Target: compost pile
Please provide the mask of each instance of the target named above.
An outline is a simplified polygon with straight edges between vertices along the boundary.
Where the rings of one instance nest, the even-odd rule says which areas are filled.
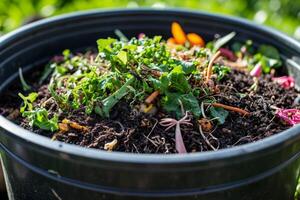
[[[36,72],[33,76],[38,77],[37,81],[31,82],[20,72],[20,79],[24,90],[12,87],[1,100],[0,113],[29,130],[56,140],[91,148],[138,153],[176,153],[197,152],[221,149],[256,141],[287,129],[300,122],[300,112],[297,108],[298,104],[298,94],[294,87],[294,78],[287,76],[280,76],[282,65],[278,51],[272,46],[264,45],[254,48],[251,40],[240,43],[230,41],[236,36],[234,32],[206,43],[201,36],[195,33],[186,34],[178,23],[174,22],[171,28],[173,37],[164,42],[161,36],[149,37],[141,33],[137,38],[127,39],[120,31],[116,30],[119,39],[110,38],[97,40],[98,52],[89,51],[75,54],[66,49],[61,56],[55,56],[45,68],[43,72]],[[17,93],[22,100],[22,104],[16,101]]]

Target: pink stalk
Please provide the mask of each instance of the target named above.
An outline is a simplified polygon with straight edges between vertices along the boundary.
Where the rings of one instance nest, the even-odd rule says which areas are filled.
[[[292,125],[292,126],[297,124],[300,123],[300,110],[296,109],[279,109],[276,111],[276,115],[284,121],[290,125]]]
[[[250,75],[256,77],[262,76],[261,75],[262,71],[261,64],[259,63],[257,63],[254,68],[250,71]]]
[[[273,81],[278,83],[279,84],[283,87],[287,89],[292,88],[295,86],[295,81],[293,77],[289,76],[283,76],[281,77],[276,77],[272,78]]]
[[[237,59],[237,58],[234,54],[233,52],[226,48],[220,48],[219,50],[221,53],[221,55],[227,58],[231,61],[236,61]]]
[[[185,145],[183,141],[183,139],[180,128],[180,124],[178,123],[176,123],[175,139],[176,143],[176,149],[178,152],[179,153],[187,153],[187,151]]]
[[[187,111],[185,115],[182,119],[178,120],[171,118],[166,118],[162,119],[160,123],[158,123],[162,126],[167,127],[165,130],[167,131],[168,130],[174,126],[176,126],[175,133],[175,137],[176,149],[178,152],[179,153],[187,153],[187,151],[183,141],[183,138],[181,133],[180,124],[183,124],[192,126],[194,124],[190,123],[191,118],[190,120],[189,116]]]

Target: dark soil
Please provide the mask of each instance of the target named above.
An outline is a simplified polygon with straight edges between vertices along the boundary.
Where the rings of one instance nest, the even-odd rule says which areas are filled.
[[[213,120],[213,131],[209,133],[204,133],[204,137],[200,134],[197,123],[194,119],[194,127],[182,125],[181,129],[185,144],[188,152],[194,152],[215,150],[253,142],[280,132],[290,127],[274,116],[274,110],[269,106],[275,106],[281,108],[289,108],[298,106],[294,102],[299,93],[294,89],[285,89],[271,81],[270,75],[264,76],[259,79],[256,90],[250,88],[254,83],[253,78],[241,72],[233,71],[218,83],[221,92],[212,96],[217,102],[241,108],[250,112],[249,116],[242,116],[238,113],[230,112],[224,124],[219,125]],[[97,115],[93,115],[87,116],[82,108],[65,115],[60,116],[60,120],[66,118],[83,126],[88,127],[89,131],[84,132],[71,128],[66,132],[51,133],[30,127],[25,119],[21,117],[19,113],[20,101],[16,101],[20,88],[13,86],[5,93],[0,100],[0,114],[28,129],[42,135],[64,142],[90,148],[104,149],[105,144],[117,139],[114,151],[118,151],[140,153],[176,153],[174,135],[175,127],[167,131],[158,122],[167,115],[161,112],[151,116],[130,108],[127,102],[121,102],[114,107],[110,119],[102,119]],[[43,102],[50,97],[46,84],[39,87],[35,84],[39,92],[39,102]],[[203,110],[207,110],[209,105],[205,105]],[[49,105],[55,108],[50,101]],[[200,96],[199,99],[204,98],[204,96]]]

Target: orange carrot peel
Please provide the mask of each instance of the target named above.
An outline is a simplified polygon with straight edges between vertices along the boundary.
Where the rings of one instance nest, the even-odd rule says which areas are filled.
[[[145,101],[147,104],[151,104],[157,97],[159,95],[159,91],[155,91],[147,97]]]
[[[72,128],[85,132],[87,132],[90,130],[86,127],[81,125],[76,122],[71,121],[67,119],[63,119],[62,122],[63,124],[67,124],[68,125]]]
[[[195,33],[188,33],[187,36],[188,41],[190,42],[191,46],[197,46],[204,47],[205,45],[205,43],[202,37],[199,35]]]
[[[226,105],[219,103],[212,103],[211,105],[215,107],[223,108],[230,111],[236,112],[243,115],[244,116],[251,114],[249,112],[244,110],[240,108],[235,107]]]
[[[177,44],[179,44],[183,45],[186,41],[187,40],[186,35],[179,23],[175,22],[173,22],[171,26],[171,30],[173,37]]]

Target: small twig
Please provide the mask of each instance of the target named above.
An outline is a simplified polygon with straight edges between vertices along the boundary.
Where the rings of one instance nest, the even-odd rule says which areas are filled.
[[[133,144],[133,145],[137,153],[140,153],[138,149],[134,143]]]
[[[158,120],[155,119],[155,123],[151,130],[147,136],[148,139],[149,137],[154,130],[158,123]]]
[[[149,141],[156,147],[157,147],[157,144],[151,139],[143,134],[144,137]]]
[[[126,130],[125,129],[121,122],[114,120],[116,121],[112,121],[112,123],[118,124],[120,126],[122,135],[124,134],[122,133]]]
[[[217,145],[218,146],[214,148],[217,150],[218,150],[220,145],[220,143],[218,139],[219,138],[217,138],[212,135],[212,131],[210,134],[209,132],[209,136],[213,139],[212,140],[216,141]]]
[[[201,102],[201,108],[202,116],[205,118],[207,118],[206,113],[205,115],[204,104],[205,103]]]
[[[257,77],[253,77],[253,79],[254,83],[250,86],[249,91],[253,91],[256,92],[257,91],[259,82]]]
[[[211,147],[215,152],[217,150],[209,141],[204,134],[202,130],[201,125],[198,125],[199,129],[199,131],[202,137],[208,146]]]
[[[276,107],[278,106],[271,105],[270,108],[275,110],[279,110],[281,108]]]
[[[247,115],[251,114],[249,112],[244,110],[240,108],[235,107],[226,105],[219,103],[212,103],[211,105],[215,107],[224,108],[224,109],[232,111],[237,112],[243,115]]]
[[[242,137],[236,142],[231,146],[234,146],[238,144],[238,143],[249,138],[251,139],[251,136],[246,136]]]
[[[210,79],[212,73],[212,69],[213,65],[216,60],[221,54],[220,50],[219,52],[218,50],[212,57],[208,65],[207,71],[206,82],[207,83]]]
[[[50,188],[52,193],[53,193],[53,194],[58,200],[62,200],[62,198],[58,195],[54,189]]]
[[[265,129],[267,131],[272,124],[272,122],[276,117],[276,115],[274,115],[270,121],[270,122]]]

